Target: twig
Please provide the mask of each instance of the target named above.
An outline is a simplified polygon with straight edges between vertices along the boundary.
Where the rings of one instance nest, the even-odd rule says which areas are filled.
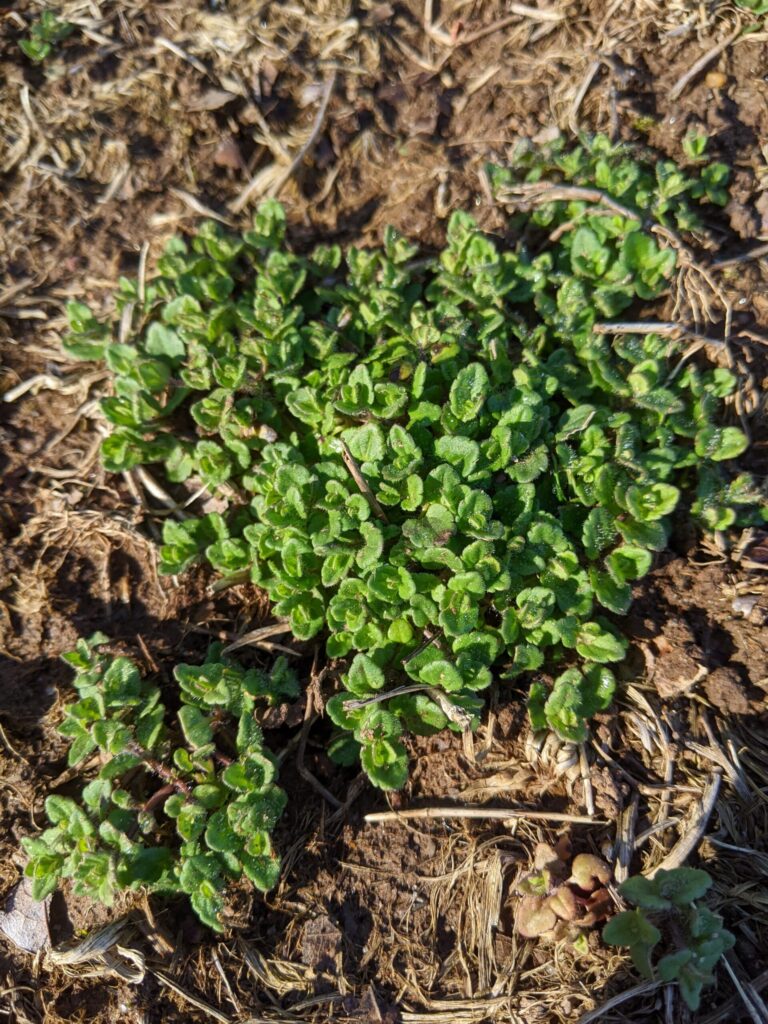
[[[33,284],[34,278],[30,277],[26,277],[19,280],[5,288],[0,293],[0,308],[5,307],[14,296],[28,288],[28,286]]]
[[[297,169],[314,146],[322,128],[336,81],[336,71],[334,71],[325,84],[322,100],[309,137],[294,158],[289,166],[280,178],[270,187],[269,191],[272,196],[276,197]]]
[[[533,183],[520,183],[509,186],[499,191],[498,198],[522,207],[524,203],[539,204],[561,201],[581,201],[594,203],[609,208],[624,218],[642,223],[643,217],[639,212],[619,203],[608,194],[598,189],[547,182],[537,182]]]
[[[146,284],[146,276],[147,260],[150,249],[150,244],[149,240],[145,240],[141,247],[138,268],[138,296],[139,302],[143,305],[145,300]]]
[[[663,984],[659,981],[647,981],[621,992],[594,1010],[579,1018],[577,1024],[590,1024],[625,1002],[631,999],[654,992]]]
[[[525,4],[513,2],[509,4],[510,14],[489,25],[464,35],[460,35],[454,44],[454,49],[473,43],[511,24],[519,23],[521,19],[527,19],[537,21],[554,23],[561,22],[566,16],[559,12],[548,10],[542,10]]]
[[[742,28],[740,18],[737,27],[732,33],[702,56],[679,78],[670,91],[669,97],[672,101],[677,100],[689,83],[717,57],[735,41],[741,33]]]
[[[201,74],[208,77],[208,70],[204,64],[198,59],[184,50],[177,44],[163,36],[156,36],[154,42],[159,46],[169,51],[192,66]]]
[[[593,81],[603,62],[600,58],[592,62],[588,67],[581,84],[573,100],[568,117],[568,124],[574,135],[578,134],[579,129],[578,120],[578,113],[582,103]]]
[[[62,383],[61,379],[47,373],[39,373],[23,381],[7,391],[2,396],[2,400],[9,403],[14,402],[31,390],[35,395],[40,389],[55,390],[61,390]]]
[[[557,11],[546,9],[542,9],[525,4],[514,2],[510,2],[509,7],[510,11],[520,16],[531,20],[554,23],[559,23],[568,17],[565,14]]]
[[[225,971],[215,948],[210,954],[211,958],[218,973],[221,978],[229,998],[235,1010],[238,1017],[242,1017],[243,1011],[241,1004],[233,991]]]
[[[416,648],[405,656],[401,662],[403,666],[414,658],[423,651],[433,644],[437,644],[441,638],[442,634],[442,630],[430,635],[425,635],[423,642]]]
[[[405,685],[398,687],[393,690],[378,693],[368,698],[347,700],[343,702],[344,710],[357,710],[372,705],[383,702],[395,697],[410,694],[416,692],[424,692],[431,688],[427,685],[428,684],[417,684]]]
[[[751,793],[739,769],[729,758],[717,742],[713,735],[708,747],[689,740],[685,742],[686,747],[695,753],[719,766],[724,772],[729,782],[744,801],[749,800]]]
[[[185,513],[172,496],[163,488],[155,480],[144,467],[139,465],[135,467],[133,471],[145,489],[165,507],[169,509],[172,515],[179,520],[184,520],[189,519],[189,515]]]
[[[702,796],[699,811],[688,830],[661,863],[645,874],[647,878],[653,879],[660,870],[672,870],[685,863],[692,852],[696,849],[703,837],[710,817],[715,806],[722,778],[721,772],[717,771],[713,775]]]
[[[576,218],[562,223],[551,232],[548,237],[548,241],[554,244],[565,234],[573,230],[576,226],[580,218]],[[613,216],[613,211],[606,211],[607,214]]]
[[[715,261],[709,264],[710,269],[719,270],[738,265],[745,262],[760,258],[768,254],[768,242],[750,250],[740,255]]]
[[[471,730],[472,716],[462,708],[452,703],[449,695],[438,688],[425,684],[413,684],[411,685],[404,685],[393,690],[377,694],[369,698],[347,700],[343,702],[345,710],[355,710],[386,701],[394,697],[410,694],[416,692],[425,692],[437,704],[448,719],[461,727],[463,734]]]
[[[221,1024],[234,1024],[234,1019],[218,1010],[206,1002],[190,993],[168,975],[152,968],[151,973],[161,984],[166,986],[182,998]],[[264,1018],[249,1017],[250,1022],[263,1021]]]
[[[639,793],[634,793],[629,805],[624,807],[617,822],[617,838],[615,846],[614,875],[617,883],[625,882],[629,875],[629,867],[635,847],[635,836],[639,802]]]
[[[686,334],[686,329],[683,325],[673,322],[649,321],[642,321],[628,322],[619,322],[595,323],[592,328],[593,332],[600,335],[613,334],[643,334],[654,333],[665,337],[680,338]]]
[[[634,851],[637,852],[652,836],[664,831],[680,823],[681,819],[677,817],[671,817],[664,820],[658,821],[635,837],[634,844]],[[707,837],[707,842],[715,842],[711,837]]]
[[[0,725],[0,740],[7,751],[13,755],[18,760],[29,766],[29,761],[20,752],[16,750],[10,742],[1,724]]]
[[[235,226],[233,221],[220,214],[204,203],[191,193],[183,189],[171,185],[169,192],[178,198],[198,215],[214,219],[231,227]]]
[[[341,450],[341,455],[344,462],[360,491],[366,499],[375,515],[386,524],[389,521],[382,507],[362,474],[361,470],[345,442],[341,439],[337,439]]]
[[[365,815],[364,820],[369,823],[384,823],[402,820],[414,820],[451,818],[479,820],[527,820],[561,822],[590,825],[605,825],[607,822],[589,817],[556,812],[540,811],[524,809],[498,809],[467,806],[469,807],[434,807],[416,808],[399,811],[376,812]]]
[[[305,754],[308,737],[313,724],[319,717],[314,711],[314,692],[311,686],[307,690],[307,698],[305,712],[305,716],[300,735],[296,761],[297,769],[300,775],[322,795],[327,802],[337,809],[341,808],[342,802],[335,797],[315,776],[305,765]],[[313,665],[312,675],[313,681],[319,683],[321,676],[315,675],[315,666]]]
[[[348,790],[346,799],[342,805],[328,817],[328,824],[332,825],[344,818],[350,808],[365,789],[369,781],[365,772],[361,772],[353,781]]]
[[[270,196],[277,197],[285,185],[303,161],[316,142],[323,125],[336,80],[335,70],[326,82],[321,103],[311,130],[309,137],[296,154],[287,168],[267,190]],[[229,205],[229,209],[234,213],[239,213],[248,202],[257,188],[261,180],[258,172]]]
[[[718,348],[726,348],[725,340],[711,338],[684,324],[673,322],[638,321],[638,322],[597,323],[592,326],[593,333],[600,335],[616,334],[617,335],[656,334],[676,340],[688,339]]]
[[[176,786],[172,783],[168,783],[153,793],[145,803],[143,807],[143,812],[147,813],[160,804],[166,798],[176,792]]]
[[[424,11],[422,20],[425,33],[434,41],[446,46],[452,46],[454,41],[450,34],[434,23],[433,12],[433,0],[425,0],[424,5]]]
[[[731,963],[732,956],[726,953],[722,961],[743,1004],[754,1024],[768,1024],[768,1013],[762,1000],[752,984],[748,982],[742,983]]]
[[[674,780],[677,752],[676,743],[669,744],[665,752],[665,766],[664,781],[667,786],[671,787]],[[658,811],[656,817],[656,821],[664,821],[668,816],[671,798],[671,788],[666,788],[662,793]]]
[[[675,998],[675,992],[673,986],[669,986],[663,991],[664,1011],[664,1024],[674,1024]]]
[[[579,757],[580,777],[583,785],[585,805],[589,816],[594,818],[595,810],[594,792],[591,777],[590,770],[585,743],[579,744]]]
[[[738,1002],[738,996],[733,996],[718,1008],[711,1013],[701,1019],[701,1024],[727,1024],[734,1019],[734,1011],[736,1010]],[[768,970],[764,970],[751,981],[750,986],[753,991],[758,992],[768,986]]]
[[[227,654],[246,646],[259,643],[270,636],[283,634],[290,631],[290,624],[286,623],[274,623],[250,631],[237,638],[222,650],[222,654]]]

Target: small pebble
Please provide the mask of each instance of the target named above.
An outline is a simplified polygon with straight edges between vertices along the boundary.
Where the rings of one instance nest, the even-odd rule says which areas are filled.
[[[752,594],[740,596],[735,598],[732,604],[732,610],[737,614],[742,614],[745,618],[749,616],[757,603],[760,595]]]

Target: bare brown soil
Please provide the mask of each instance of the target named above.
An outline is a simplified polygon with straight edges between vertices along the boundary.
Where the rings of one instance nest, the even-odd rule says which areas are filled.
[[[479,172],[487,160],[502,162],[520,137],[546,139],[557,129],[605,130],[684,162],[681,140],[692,126],[708,130],[714,155],[733,166],[734,199],[701,241],[720,259],[740,254],[767,237],[768,32],[734,39],[673,99],[673,84],[743,19],[729,3],[649,0],[540,0],[540,16],[503,0],[460,2],[299,0],[295,3],[63,1],[57,8],[77,29],[41,67],[23,58],[17,43],[43,5],[16,0],[0,10],[0,271],[0,391],[22,391],[0,409],[0,906],[21,877],[19,838],[41,826],[43,800],[51,785],[64,786],[65,747],[56,730],[69,676],[57,656],[97,628],[166,681],[174,662],[199,656],[213,635],[231,636],[265,620],[269,608],[248,588],[211,598],[203,571],[173,583],[156,575],[153,541],[155,499],[100,470],[98,399],[108,385],[103,373],[67,362],[59,347],[65,301],[76,295],[104,310],[118,275],[135,273],[148,243],[148,268],[168,235],[191,228],[207,210],[237,225],[247,220],[260,189],[238,210],[237,198],[255,175],[267,189],[308,139],[325,84],[333,79],[331,102],[311,148],[280,189],[298,247],[321,239],[372,244],[389,223],[427,247],[440,245],[450,211],[469,208],[488,228],[503,228],[504,214],[488,202]],[[714,903],[738,937],[730,968],[756,995],[766,985],[768,784],[765,537],[723,551],[687,534],[681,523],[672,550],[643,583],[625,628],[633,642],[622,699],[598,724],[586,767],[565,761],[557,743],[534,744],[517,689],[497,686],[490,715],[469,751],[451,734],[412,742],[412,778],[392,808],[466,803],[530,807],[580,816],[593,805],[602,826],[428,820],[366,825],[363,814],[386,806],[385,798],[326,760],[322,720],[311,731],[302,767],[291,747],[281,773],[290,804],[277,836],[287,866],[278,891],[262,898],[243,891],[238,932],[215,941],[182,903],[95,909],[64,893],[50,910],[54,945],[84,934],[127,912],[134,926],[121,943],[146,957],[145,978],[133,985],[103,964],[68,970],[0,941],[0,1013],[11,1022],[363,1021],[438,1024],[491,1021],[572,1021],[635,983],[626,959],[590,936],[588,953],[520,941],[511,931],[510,893],[536,842],[569,830],[575,849],[610,853],[622,839],[629,844],[631,869],[661,862],[696,817],[702,792],[720,778],[719,798],[696,856],[716,877]],[[750,1018],[726,973],[694,1018],[656,989],[604,1015],[604,1021],[736,1021]],[[720,272],[739,324],[766,329],[768,264],[756,259]],[[742,351],[745,405],[755,439],[747,468],[767,474],[764,361],[757,346]],[[308,769],[348,807],[337,816],[298,769]],[[276,721],[274,750],[286,748],[296,730]]]

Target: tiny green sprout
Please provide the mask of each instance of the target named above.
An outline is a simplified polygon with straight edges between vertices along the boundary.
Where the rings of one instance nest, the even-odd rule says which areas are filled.
[[[684,867],[668,871],[658,870],[652,880],[640,875],[630,878],[619,887],[620,894],[638,909],[619,912],[603,928],[603,940],[611,945],[628,946],[634,964],[640,974],[650,979],[657,975],[662,982],[677,981],[682,997],[689,1008],[694,1011],[700,1007],[702,988],[714,982],[714,971],[719,960],[734,944],[735,937],[724,928],[722,918],[697,902],[705,896],[712,883],[711,877],[703,870]],[[653,965],[651,954],[664,939],[672,941],[672,948]]]
[[[108,638],[97,633],[63,657],[76,670],[73,684],[79,699],[68,705],[59,731],[70,740],[68,762],[86,773],[95,754],[99,766],[75,798],[49,795],[44,806],[51,826],[38,836],[22,838],[34,898],[43,900],[63,880],[70,879],[75,893],[111,906],[118,893],[139,888],[164,894],[185,893],[202,922],[219,931],[227,923],[227,889],[232,880],[245,876],[258,890],[270,890],[279,879],[280,861],[270,837],[285,805],[285,794],[276,784],[276,764],[265,747],[257,718],[259,708],[298,695],[298,681],[283,659],[278,659],[270,673],[244,668],[213,645],[203,665],[177,665],[175,672],[182,702],[174,721],[163,705],[159,688],[144,678],[132,660],[101,653]]]
[[[700,133],[692,130],[685,135],[682,141],[682,147],[684,152],[688,159],[696,163],[703,162],[706,158],[706,152],[709,140],[708,136],[705,132]]]
[[[19,45],[24,54],[35,63],[42,63],[51,53],[54,45],[69,36],[74,30],[74,26],[64,20],[60,20],[52,10],[44,10],[40,15],[39,19],[30,25],[29,37],[20,40]]]
[[[340,660],[340,689],[327,703],[333,757],[346,766],[358,758],[375,786],[397,789],[407,779],[406,734],[473,728],[479,721],[485,692],[496,678],[530,686],[531,723],[575,743],[586,740],[590,719],[610,706],[616,684],[612,666],[624,659],[628,644],[609,615],[626,614],[635,586],[667,544],[673,518],[692,506],[705,529],[751,526],[759,521],[759,488],[732,467],[748,442],[738,427],[726,424],[724,401],[738,382],[728,370],[689,359],[681,370],[675,341],[655,334],[607,334],[594,325],[619,317],[633,302],[654,300],[670,286],[677,258],[653,227],[697,228],[702,203],[721,200],[725,174],[717,163],[686,171],[669,161],[647,162],[600,135],[575,145],[521,148],[509,167],[490,169],[498,195],[513,184],[546,180],[609,194],[621,213],[579,198],[548,203],[517,217],[518,237],[537,241],[511,248],[481,232],[469,214],[454,212],[441,253],[415,261],[413,245],[389,229],[378,250],[324,246],[300,256],[286,243],[286,213],[274,199],[261,204],[251,229],[236,235],[211,221],[187,239],[172,239],[140,292],[135,281],[121,280],[113,321],[101,322],[82,302],[69,303],[66,349],[73,357],[104,360],[114,386],[101,408],[112,429],[101,450],[105,468],[115,472],[156,463],[172,488],[216,496],[216,510],[164,523],[160,571],[176,575],[201,562],[221,576],[218,586],[249,580],[265,592],[298,641],[323,640],[328,657]],[[134,334],[118,328],[130,306]]]

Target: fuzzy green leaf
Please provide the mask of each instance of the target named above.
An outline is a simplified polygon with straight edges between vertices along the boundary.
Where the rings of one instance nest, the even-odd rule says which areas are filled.
[[[651,978],[653,974],[650,962],[650,953],[661,939],[661,932],[652,924],[647,919],[640,910],[621,912],[612,918],[603,929],[603,940],[610,945],[629,946],[633,962],[642,977]]]
[[[489,382],[487,372],[481,363],[471,363],[459,372],[450,389],[449,402],[451,411],[461,422],[468,422],[472,420],[478,415],[484,404],[489,392]]]
[[[626,654],[627,642],[610,631],[593,622],[588,622],[581,627],[576,639],[576,650],[585,658],[591,661],[602,663],[622,660]]]
[[[376,424],[370,423],[363,426],[346,430],[342,435],[353,457],[359,462],[380,462],[384,456],[384,438],[381,428]]]
[[[739,429],[735,427],[721,427],[707,426],[696,434],[695,445],[696,454],[703,458],[707,458],[717,461],[722,461],[736,458],[744,452],[748,445],[748,440],[745,434]]]
[[[346,678],[346,684],[351,692],[359,696],[364,696],[380,690],[385,682],[385,677],[381,668],[369,657],[363,654],[357,654],[353,660]]]

